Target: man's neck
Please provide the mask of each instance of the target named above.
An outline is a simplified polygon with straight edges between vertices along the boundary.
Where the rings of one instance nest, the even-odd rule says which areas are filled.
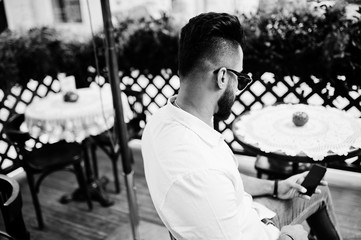
[[[177,97],[176,100],[177,105],[183,110],[193,115],[201,120],[210,126],[213,127],[213,120],[212,122],[214,110],[210,101],[208,97],[208,99],[200,93],[195,89],[193,89],[181,88]]]

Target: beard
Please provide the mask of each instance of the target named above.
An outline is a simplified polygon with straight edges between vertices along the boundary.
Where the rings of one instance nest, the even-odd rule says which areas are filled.
[[[235,97],[231,89],[230,83],[227,87],[227,88],[223,94],[218,101],[218,111],[213,115],[216,117],[220,120],[224,120],[228,119],[231,114],[231,109],[234,103],[235,99]]]

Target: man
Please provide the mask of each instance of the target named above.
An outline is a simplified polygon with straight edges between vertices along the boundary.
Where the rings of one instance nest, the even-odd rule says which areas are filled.
[[[240,73],[243,69],[243,57],[242,46],[243,32],[237,17],[226,14],[206,13],[193,18],[189,22],[181,31],[179,47],[179,64],[180,86],[179,94],[169,99],[168,103],[155,114],[145,128],[142,140],[142,151],[147,182],[154,205],[160,217],[173,236],[179,240],[222,239],[233,240],[250,239],[266,240],[270,239],[289,240],[307,240],[307,233],[300,224],[307,219],[319,239],[341,239],[335,225],[335,220],[328,189],[324,187],[311,197],[301,194],[307,191],[300,184],[307,173],[298,174],[280,182],[259,179],[242,175],[238,172],[236,159],[220,133],[213,129],[213,116],[216,115],[223,120],[228,118],[237,93],[249,83],[247,76]]]

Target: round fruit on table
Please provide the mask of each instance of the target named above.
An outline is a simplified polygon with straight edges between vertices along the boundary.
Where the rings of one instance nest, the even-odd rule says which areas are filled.
[[[76,102],[78,100],[79,96],[77,93],[70,91],[69,91],[65,93],[63,97],[63,100],[66,102]]]
[[[308,122],[309,118],[307,114],[307,113],[299,111],[300,112],[295,112],[293,115],[293,119],[292,119],[294,124],[298,127],[304,126],[307,122]]]

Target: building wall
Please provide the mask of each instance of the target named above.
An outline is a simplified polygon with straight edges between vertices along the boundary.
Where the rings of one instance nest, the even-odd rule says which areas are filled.
[[[154,17],[158,17],[162,12],[169,12],[171,9],[171,0],[134,0],[130,1],[120,0],[115,0],[111,1],[111,8],[113,13],[119,14],[123,16],[135,16],[133,15],[137,12],[141,12],[140,13],[145,11],[147,15],[148,14]]]
[[[200,13],[212,11],[233,13],[237,10],[241,12],[256,12],[259,0],[168,0],[134,0],[130,1],[124,0],[110,0],[110,5],[114,16],[133,16],[136,14],[146,14],[157,18],[163,12],[167,12],[170,14],[182,24],[188,21],[192,17]],[[33,27],[42,26],[50,26],[64,30],[71,35],[77,34],[81,37],[89,37],[90,33],[90,23],[87,5],[87,0],[80,0],[82,23],[59,23],[55,21],[53,5],[53,0],[5,0],[5,7],[9,28],[13,30],[25,30]],[[88,0],[91,14],[93,28],[96,32],[102,29],[103,24],[100,0]]]
[[[234,0],[221,0],[223,1],[215,0],[207,0],[209,1],[204,1],[206,2],[205,7],[205,11],[210,12],[222,12],[235,13],[236,9],[236,4],[235,6],[236,1]]]
[[[34,14],[33,11],[33,7],[31,3],[31,0],[5,0],[5,7],[8,23],[9,29],[26,29],[34,26],[35,24]]]
[[[74,34],[83,37],[87,37],[91,35],[90,26],[90,22],[86,0],[80,0],[82,23],[59,23],[55,21],[53,6],[53,2],[50,0],[5,0],[5,8],[9,29],[14,30],[26,30],[30,28],[42,26],[50,26],[64,31],[70,35]],[[103,24],[100,1],[89,0],[89,6],[91,14],[93,27],[95,31],[99,31],[102,28]]]
[[[257,11],[268,12],[272,12],[277,7],[281,7],[284,11],[302,7],[312,4],[306,0],[130,0],[109,0],[114,19],[117,17],[125,17],[129,16],[134,17],[146,15],[152,16],[156,18],[163,12],[167,12],[178,21],[180,26],[184,25],[190,18],[203,12],[207,12],[211,11],[233,13],[237,12],[244,13],[256,13]],[[51,26],[62,30],[71,37],[78,36],[78,40],[87,39],[91,34],[91,29],[87,3],[88,1],[92,19],[91,23],[95,32],[101,31],[103,27],[103,23],[100,0],[80,0],[82,23],[62,23],[56,22],[54,14],[53,0],[2,0],[4,3],[9,30],[25,30],[33,27],[44,26]],[[353,4],[349,4],[346,9],[349,18],[356,14],[359,5]],[[332,4],[341,0],[323,1]]]

